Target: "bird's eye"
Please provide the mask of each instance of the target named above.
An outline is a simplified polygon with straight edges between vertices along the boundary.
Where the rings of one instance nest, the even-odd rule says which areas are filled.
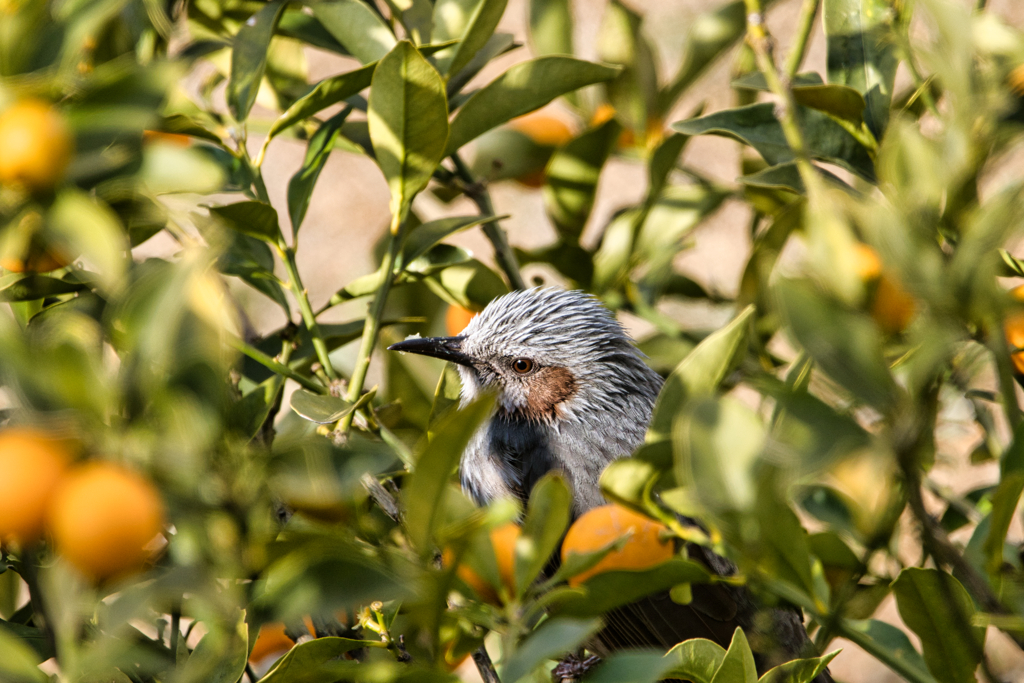
[[[513,360],[512,365],[512,369],[519,374],[524,375],[530,372],[534,367],[533,361],[523,358]]]

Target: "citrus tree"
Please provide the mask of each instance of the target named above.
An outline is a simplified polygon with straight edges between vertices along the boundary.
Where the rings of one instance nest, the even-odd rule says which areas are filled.
[[[761,680],[810,682],[832,659],[842,637],[910,681],[954,683],[997,674],[986,656],[986,635],[996,630],[1024,645],[1024,572],[1013,522],[1024,485],[1024,432],[1015,380],[1024,372],[1024,305],[1009,287],[1024,271],[1013,251],[1024,209],[1019,178],[1004,172],[1021,139],[1024,35],[986,10],[950,0],[804,0],[785,55],[767,33],[762,0],[725,3],[694,19],[679,66],[666,75],[636,9],[618,0],[604,8],[596,62],[575,57],[573,15],[568,0],[529,0],[529,46],[497,30],[506,0],[190,0],[0,1],[0,359],[0,679],[14,681],[445,681],[469,655],[487,682],[547,679],[555,662],[584,648],[609,610],[661,590],[685,604],[693,583],[743,582],[763,604],[801,607],[817,652],[765,673]],[[555,472],[536,486],[525,509],[509,500],[478,508],[453,483],[460,452],[492,408],[487,399],[459,407],[457,373],[430,360],[379,356],[380,343],[412,333],[458,332],[472,312],[524,282],[519,266],[538,262],[654,330],[639,345],[667,379],[643,448],[606,469],[601,486],[612,504],[571,522],[569,487]],[[371,157],[388,183],[390,222],[377,230],[379,267],[372,273],[339,273],[335,295],[314,307],[295,259],[313,188],[334,150]],[[617,652],[586,674],[587,681],[757,682],[747,636],[738,629],[729,645],[687,640],[669,652]],[[728,200],[749,206],[751,247],[735,299],[707,290],[674,265],[690,234]],[[487,188],[514,179],[539,190],[558,241],[535,251],[512,248]],[[647,194],[583,240],[603,169],[613,157],[633,159]],[[681,159],[688,141],[703,134],[730,137],[746,150],[735,182],[714,181]],[[680,99],[719,58],[731,58],[737,107],[680,115]],[[267,149],[281,136],[304,141],[306,156],[274,207],[263,174]],[[287,324],[265,335],[252,331],[238,285],[280,307]],[[424,191],[445,202],[464,195],[478,211],[424,222],[415,199]],[[739,574],[722,578],[686,556],[684,541],[709,546],[737,563]],[[347,57],[349,69],[310,83],[303,55],[312,48]],[[692,327],[674,304],[699,299],[730,320],[714,332]],[[810,30],[821,20],[829,53],[825,73],[801,71]],[[934,475],[952,460],[979,471],[977,488],[949,487]],[[482,261],[445,240],[478,228],[494,248]],[[952,451],[942,430],[966,422],[978,437],[972,449]],[[324,321],[346,302],[365,303],[365,314],[345,323]],[[875,618],[879,606],[894,596],[903,627]],[[161,259],[136,248],[159,236],[175,246]],[[487,64],[514,49],[522,58],[495,76]],[[557,100],[565,118],[523,117]],[[382,364],[383,387],[368,387],[370,364]],[[703,519],[707,533],[679,524],[678,514]]]

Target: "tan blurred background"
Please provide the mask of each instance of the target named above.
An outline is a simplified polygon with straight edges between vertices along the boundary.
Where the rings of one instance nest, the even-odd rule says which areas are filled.
[[[315,309],[346,283],[375,269],[371,249],[388,224],[388,190],[383,177],[372,160],[356,154],[335,151],[323,170],[302,229],[298,263]],[[727,295],[734,294],[749,251],[749,210],[739,202],[728,202],[693,234],[693,247],[679,257],[678,268],[707,287]],[[696,15],[722,4],[717,0],[632,0],[627,3],[645,17],[644,28],[659,50],[663,80],[677,69],[688,28]],[[554,231],[544,213],[540,192],[509,181],[490,186],[496,212],[512,216],[503,223],[514,246],[539,247],[554,240]],[[590,245],[615,209],[640,201],[646,189],[646,171],[641,162],[614,158],[602,173],[596,205],[583,241]],[[691,141],[684,155],[684,163],[723,183],[731,184],[739,173],[739,145],[723,138],[703,137]],[[944,435],[946,459],[935,477],[963,491],[986,478],[995,479],[994,472],[968,465],[966,456],[977,437],[967,419],[964,428]],[[667,123],[680,119],[703,101],[708,113],[732,106],[734,96],[728,85],[735,50],[713,66],[679,104]],[[306,144],[280,137],[271,144],[263,169],[270,196],[283,220],[287,220],[285,193],[289,177],[301,166]],[[886,683],[900,678],[847,641],[836,641],[829,649],[844,648],[831,667],[837,681]],[[498,30],[514,34],[521,47],[495,60],[475,81],[483,84],[515,62],[531,58],[526,37],[526,0],[511,0]],[[595,59],[598,29],[606,2],[602,0],[575,0],[576,48],[580,57]],[[1024,681],[1024,655],[1003,636],[990,630],[987,647],[993,672],[1006,681]],[[787,53],[801,1],[786,0],[777,2],[767,14],[767,24],[777,40],[779,56]],[[236,289],[259,332],[271,331],[284,323],[279,309],[240,285]],[[463,198],[446,206],[425,192],[414,206],[426,221],[444,215],[474,215],[475,207]],[[307,54],[311,81],[353,68],[354,62],[311,49]],[[825,72],[825,43],[818,17],[802,71]],[[1016,27],[1024,27],[1024,0],[989,0],[987,7]],[[477,228],[450,240],[469,249],[486,262],[492,263],[490,246]],[[362,317],[363,301],[331,311],[332,321]],[[899,624],[896,608],[890,599],[879,612],[879,618]],[[1019,177],[1023,165],[1016,163],[995,173],[992,179]],[[340,367],[350,367],[356,344],[339,351]],[[460,670],[467,680],[480,680],[471,663]],[[262,141],[259,135],[249,141],[255,153]],[[635,321],[627,320],[636,335],[644,332]],[[371,374],[369,386],[379,380]],[[959,0],[973,6],[975,0]]]

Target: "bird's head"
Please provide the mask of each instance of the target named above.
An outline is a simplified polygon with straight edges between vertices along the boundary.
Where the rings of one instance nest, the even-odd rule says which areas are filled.
[[[458,336],[441,338],[412,338],[393,345],[389,349],[437,357],[456,363],[461,376],[463,401],[471,400],[485,390],[497,391],[499,411],[512,419],[551,423],[582,418],[587,412],[620,411],[637,396],[652,404],[660,386],[660,377],[644,364],[641,355],[616,319],[596,298],[582,292],[543,288],[513,292],[492,301]]]

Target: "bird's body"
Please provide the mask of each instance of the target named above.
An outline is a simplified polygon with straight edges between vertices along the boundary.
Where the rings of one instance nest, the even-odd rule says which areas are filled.
[[[480,504],[511,495],[525,502],[535,482],[554,469],[564,474],[574,497],[573,517],[605,502],[599,486],[600,474],[611,461],[629,455],[642,444],[663,379],[645,364],[642,355],[610,312],[596,298],[579,291],[537,289],[514,292],[494,300],[456,338],[410,339],[390,348],[439,357],[456,363],[462,380],[462,402],[467,403],[486,390],[497,391],[497,411],[473,436],[460,461],[462,488]],[[712,639],[727,648],[735,626],[742,626],[752,641],[761,669],[801,655],[809,643],[798,613],[787,609],[758,610],[747,589],[719,584],[693,586],[693,601],[686,606],[673,602],[667,593],[650,597],[606,614],[606,626],[590,647],[600,654],[623,648],[656,647],[667,649],[683,640],[698,637]],[[703,561],[711,571],[721,575],[736,572],[732,563],[706,548],[690,544],[689,557]]]

